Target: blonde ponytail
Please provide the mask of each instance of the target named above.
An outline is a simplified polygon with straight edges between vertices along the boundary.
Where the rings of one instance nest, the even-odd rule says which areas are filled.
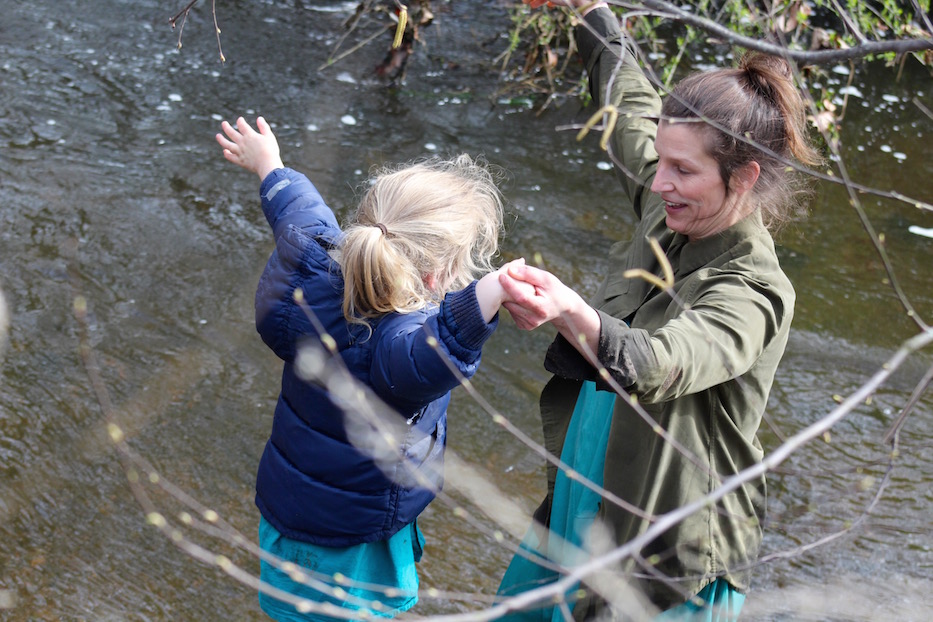
[[[464,155],[450,160],[426,160],[395,169],[387,168],[376,173],[335,254],[344,276],[344,315],[349,322],[358,324],[391,312],[410,313],[440,299],[448,292],[460,289],[491,268],[492,257],[497,252],[503,212],[501,196],[488,166]],[[429,287],[427,277],[433,277],[434,288]]]

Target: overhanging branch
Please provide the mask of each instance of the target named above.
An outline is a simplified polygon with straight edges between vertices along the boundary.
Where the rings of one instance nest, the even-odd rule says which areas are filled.
[[[933,37],[927,37],[886,41],[863,41],[856,45],[844,49],[822,50],[793,50],[774,43],[738,34],[714,21],[686,11],[675,5],[661,0],[645,0],[639,3],[612,2],[620,6],[636,9],[648,9],[660,16],[674,19],[701,29],[710,34],[728,41],[737,46],[779,56],[804,64],[823,65],[863,58],[867,56],[893,52],[897,54],[916,52],[933,49]]]

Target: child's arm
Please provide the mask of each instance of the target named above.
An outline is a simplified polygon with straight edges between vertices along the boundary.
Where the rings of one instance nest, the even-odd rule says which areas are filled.
[[[284,167],[276,139],[270,127],[261,115],[256,121],[258,132],[253,129],[242,116],[238,118],[234,127],[226,121],[221,122],[223,133],[216,134],[216,140],[223,149],[224,157],[229,161],[257,174],[262,181],[273,170]]]
[[[437,313],[422,315],[391,313],[379,320],[374,328],[375,346],[373,352],[369,383],[376,393],[394,407],[402,411],[415,410],[440,397],[477,372],[483,346],[496,329],[499,320],[497,313],[501,305],[512,300],[510,291],[527,298],[535,296],[534,286],[523,281],[509,282],[509,290],[501,285],[499,278],[508,278],[508,270],[524,267],[524,259],[518,259],[504,265],[461,290],[447,293]]]
[[[512,298],[501,285],[499,277],[502,274],[508,274],[509,269],[524,266],[524,258],[520,258],[508,263],[493,272],[488,273],[479,280],[476,286],[476,296],[485,322],[490,322],[504,302],[512,302]],[[526,296],[531,297],[535,296],[534,285],[521,281],[516,281],[515,287],[520,291],[524,290]]]
[[[284,166],[277,140],[271,128],[262,116],[256,118],[256,130],[242,117],[238,117],[234,126],[224,120],[221,125],[223,133],[217,133],[215,137],[227,160],[259,176],[261,181],[260,190],[264,213],[273,230],[276,240],[292,225],[302,229],[310,229],[322,226],[329,231],[320,230],[316,234],[329,243],[333,243],[339,236],[340,232],[336,218],[317,190],[306,176]]]

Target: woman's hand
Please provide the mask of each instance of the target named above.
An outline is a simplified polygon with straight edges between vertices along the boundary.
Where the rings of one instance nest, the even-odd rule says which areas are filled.
[[[499,276],[499,280],[508,298],[503,304],[521,329],[530,330],[550,322],[572,342],[577,342],[582,334],[589,343],[595,343],[599,336],[600,320],[597,312],[591,307],[573,290],[565,285],[554,275],[544,270],[525,265],[510,265],[508,270]]]
[[[263,117],[258,117],[256,123],[258,132],[251,127],[243,117],[238,117],[235,128],[225,120],[221,124],[223,134],[218,133],[215,138],[223,149],[224,157],[229,161],[257,174],[262,180],[275,169],[284,167],[280,155],[279,147],[276,139],[270,127]]]
[[[518,258],[487,274],[478,281],[475,292],[484,319],[488,324],[503,304],[511,300],[510,296],[502,286],[499,280],[500,275],[505,274],[510,269],[524,266],[524,258]],[[523,291],[527,295],[533,295],[534,287],[525,283],[515,282],[512,288],[516,291]]]
[[[510,313],[519,329],[530,330],[549,322],[595,367],[600,366],[593,353],[597,350],[601,324],[600,315],[574,291],[565,285],[553,274],[531,266],[521,265],[510,265],[507,271],[499,275],[499,281],[507,296],[503,305]]]
[[[563,286],[559,280],[548,272],[529,266],[513,266],[499,275],[499,282],[505,292],[506,300],[503,304],[512,316],[519,328],[526,330],[531,330],[560,316],[560,311],[552,291]]]

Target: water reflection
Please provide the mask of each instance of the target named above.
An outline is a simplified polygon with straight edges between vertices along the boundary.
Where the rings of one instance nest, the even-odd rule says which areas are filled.
[[[540,113],[495,104],[495,78],[484,66],[507,26],[502,7],[477,12],[462,2],[447,6],[402,89],[385,89],[368,77],[382,50],[368,47],[328,70],[316,71],[330,53],[352,3],[334,3],[319,12],[291,2],[219,4],[226,64],[220,66],[207,10],[193,13],[179,54],[164,2],[0,2],[4,17],[0,40],[0,245],[0,280],[13,322],[0,377],[0,587],[19,598],[10,619],[262,619],[252,591],[183,555],[145,523],[101,426],[100,411],[77,355],[78,335],[71,308],[73,277],[90,304],[90,343],[100,358],[102,375],[133,446],[164,475],[250,536],[257,520],[251,488],[278,387],[278,364],[255,337],[252,321],[252,290],[271,245],[257,204],[255,180],[221,161],[212,137],[221,118],[261,113],[276,124],[286,162],[307,172],[342,214],[354,203],[355,189],[372,165],[434,153],[479,152],[508,171],[510,222],[502,258],[540,255],[547,266],[584,293],[593,293],[605,266],[605,248],[631,232],[632,216],[619,212],[615,180],[593,142],[578,143],[561,128],[588,116],[572,101]],[[892,457],[882,438],[933,358],[928,350],[910,359],[879,392],[823,438],[796,454],[773,475],[766,553],[784,552],[844,528],[872,508],[857,531],[826,546],[762,566],[750,604],[752,619],[788,619],[778,612],[810,583],[854,599],[844,582],[895,586],[873,599],[892,606],[901,598],[929,607],[931,466],[924,458],[933,436],[933,402],[925,395],[905,424],[889,481],[877,505],[870,505]],[[824,415],[874,373],[917,328],[884,280],[888,277],[842,187],[822,185],[810,221],[784,234],[781,257],[800,294],[794,335],[775,387],[764,443],[770,448]],[[932,121],[912,100],[930,103],[930,76],[909,67],[900,82],[885,68],[858,71],[844,121],[842,155],[851,176],[862,184],[929,199],[933,195]],[[511,554],[490,535],[499,525],[480,512],[472,524],[439,502],[422,519],[429,541],[422,572],[424,587],[491,595]],[[462,393],[454,395],[450,448],[529,512],[543,494],[542,461]],[[536,396],[547,377],[540,364],[550,333],[521,334],[507,320],[487,347],[476,387],[498,410],[537,440]],[[860,195],[869,222],[884,238],[898,283],[923,318],[933,311],[929,272],[933,243],[908,228],[933,226],[928,213],[890,199]],[[473,609],[480,605],[425,596],[417,612],[424,615]],[[257,570],[252,558],[234,556],[247,570]],[[453,484],[451,497],[469,507]],[[204,543],[233,556],[220,542]],[[161,497],[168,513],[179,508]]]

